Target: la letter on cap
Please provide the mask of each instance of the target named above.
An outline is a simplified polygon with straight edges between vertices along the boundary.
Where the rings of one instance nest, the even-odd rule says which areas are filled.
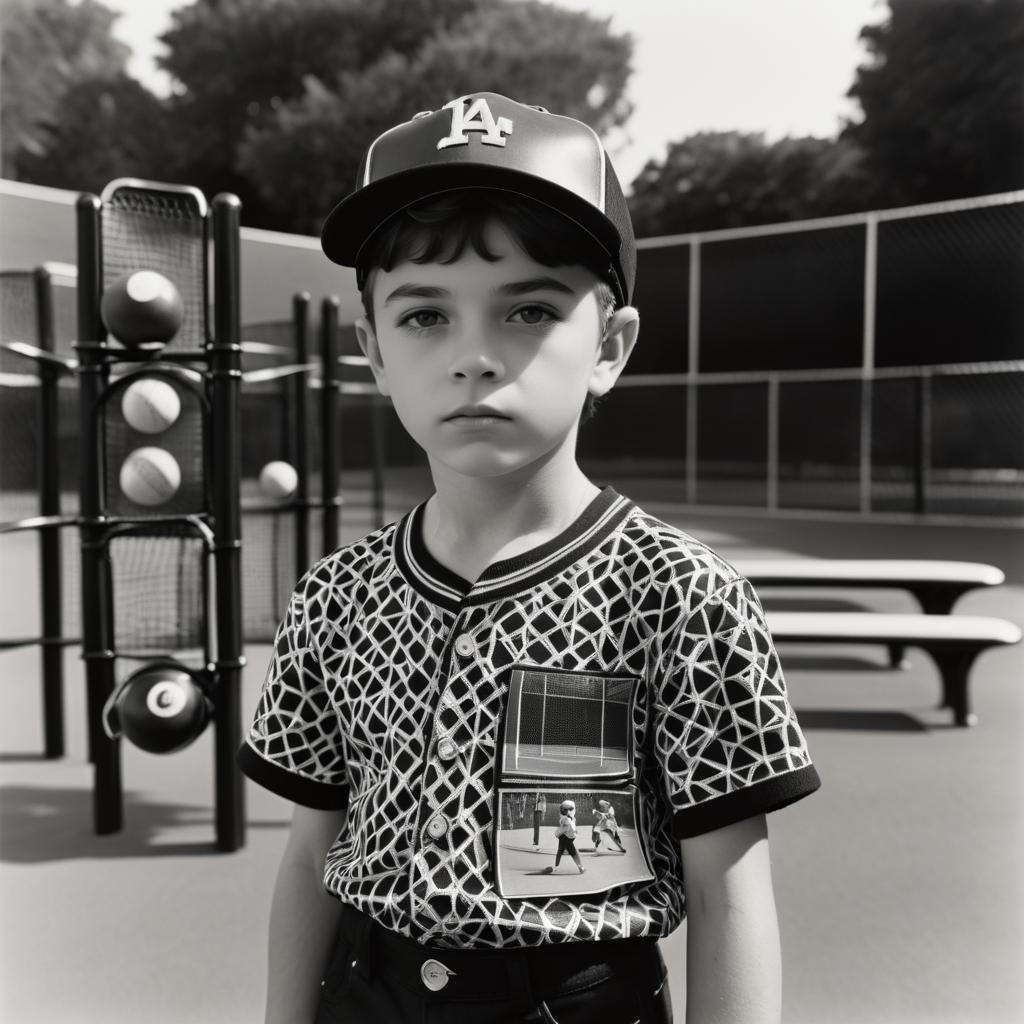
[[[440,139],[437,144],[438,150],[457,145],[468,145],[470,140],[466,133],[472,131],[482,133],[480,141],[485,144],[504,147],[506,143],[505,136],[511,134],[514,126],[511,119],[504,117],[495,119],[485,99],[477,98],[467,107],[467,96],[446,103],[442,109],[449,109],[452,113],[452,121],[449,135]]]

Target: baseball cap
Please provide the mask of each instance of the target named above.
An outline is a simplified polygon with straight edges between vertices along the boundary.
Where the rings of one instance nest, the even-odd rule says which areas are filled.
[[[416,202],[445,192],[468,188],[485,188],[512,192],[546,205],[586,230],[609,260],[607,278],[622,304],[631,302],[636,268],[636,245],[631,221],[621,186],[597,133],[583,122],[514,101],[497,93],[479,92],[456,98],[435,111],[425,111],[383,133],[370,145],[361,163],[356,189],[338,204],[326,218],[321,237],[323,251],[332,262],[355,268],[366,242],[392,216]]]

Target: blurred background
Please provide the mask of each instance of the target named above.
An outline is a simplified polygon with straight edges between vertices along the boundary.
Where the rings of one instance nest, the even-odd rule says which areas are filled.
[[[269,459],[330,465],[314,416],[329,375],[311,362],[309,341],[326,335],[340,344],[340,429],[341,540],[352,540],[430,493],[423,459],[358,365],[351,323],[360,312],[353,275],[320,254],[319,221],[351,185],[363,149],[380,130],[467,91],[493,90],[587,120],[602,134],[626,189],[640,241],[637,297],[643,336],[626,375],[580,434],[586,470],[735,559],[970,559],[999,566],[1006,581],[965,595],[952,615],[1024,618],[1024,0],[115,0],[0,0],[0,527],[50,511],[74,526],[83,449],[77,384],[75,199],[128,176],[241,197],[241,313],[246,377],[241,395],[246,717],[254,704],[284,601],[312,556],[325,516],[301,500],[267,507],[257,481]],[[1023,1017],[1024,693],[1020,646],[986,652],[971,673],[977,728],[955,729],[937,702],[936,664],[919,651],[896,665],[883,649],[809,646],[782,651],[792,698],[824,780],[822,793],[771,819],[773,858],[786,964],[786,1020],[795,1024],[1017,1024]],[[0,819],[0,1018],[21,1024],[164,1021],[222,1024],[260,1019],[269,893],[285,839],[291,806],[249,785],[245,848],[214,856],[209,732],[169,760],[125,744],[126,828],[116,835],[93,835],[83,661],[76,634],[83,616],[80,547],[71,535],[55,558],[61,589],[41,578],[36,528],[18,528],[0,548]],[[766,593],[768,610],[917,612],[913,597],[890,589],[788,589]],[[67,748],[50,755],[38,685],[54,664],[67,674]],[[182,560],[175,552],[119,580],[125,629]],[[685,999],[685,925],[664,944],[678,1013]],[[48,591],[66,632],[39,627]],[[56,360],[32,361],[44,337]],[[310,493],[328,490],[313,468]]]
[[[0,271],[74,262],[72,202],[125,175],[236,193],[244,204],[242,314],[250,336],[287,343],[290,300],[297,291],[339,296],[344,352],[356,352],[348,325],[360,312],[351,274],[324,261],[316,238],[324,214],[349,190],[366,142],[391,125],[469,90],[494,90],[582,118],[599,130],[616,160],[641,241],[637,295],[645,329],[624,380],[583,435],[581,451],[591,472],[647,490],[689,505],[886,515],[968,515],[1019,521],[1024,514],[1024,195],[1024,5],[1018,0],[733,0],[676,2],[589,0],[221,0],[128,2],[3,0]],[[73,280],[57,279],[57,336],[71,346]],[[416,466],[420,457],[393,422],[384,445],[391,466]],[[371,454],[365,445],[346,457],[365,466]],[[9,302],[7,336],[16,333]]]

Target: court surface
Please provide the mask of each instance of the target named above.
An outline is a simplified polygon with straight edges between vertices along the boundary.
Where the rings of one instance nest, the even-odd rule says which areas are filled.
[[[883,650],[802,647],[781,650],[791,692],[824,784],[820,793],[770,818],[775,884],[783,938],[786,1024],[1008,1024],[1024,1020],[1024,888],[1022,884],[1024,800],[1024,652],[1018,647],[980,656],[971,678],[979,725],[970,731],[950,727],[947,713],[936,710],[937,675],[926,654],[911,649],[908,670],[889,670]],[[16,1024],[249,1023],[262,1018],[265,940],[271,888],[289,817],[288,804],[248,785],[248,845],[235,855],[212,853],[212,759],[209,733],[183,753],[161,759],[125,747],[126,829],[118,836],[91,835],[91,773],[86,761],[80,664],[67,654],[68,755],[59,762],[42,761],[37,653],[23,649],[0,655],[0,1019]],[[727,556],[935,557],[990,561],[1005,569],[1008,585],[962,598],[958,611],[1004,616],[1024,626],[1024,548],[1019,530],[984,527],[857,523],[690,513],[652,501],[651,510],[712,543]],[[892,611],[915,610],[909,596],[894,592],[764,592],[768,607],[861,607]],[[25,550],[5,547],[0,616],[20,626],[37,605],[37,584]],[[685,988],[684,927],[663,943],[679,1024]],[[245,677],[244,714],[252,712],[269,648],[250,647]],[[388,497],[395,512],[420,495],[412,486]],[[643,500],[645,488],[621,481],[618,488]],[[349,536],[363,524],[352,514],[344,528]]]

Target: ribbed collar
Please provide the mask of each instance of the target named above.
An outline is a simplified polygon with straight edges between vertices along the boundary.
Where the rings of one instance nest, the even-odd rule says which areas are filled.
[[[430,554],[423,540],[423,520],[426,501],[417,506],[401,520],[394,534],[394,557],[399,570],[412,587],[433,603],[454,611],[467,604],[481,604],[528,591],[537,584],[550,579],[602,543],[622,522],[633,507],[632,502],[606,486],[591,502],[574,522],[552,539],[515,557],[498,561],[489,566],[475,583],[471,583],[441,564]]]

